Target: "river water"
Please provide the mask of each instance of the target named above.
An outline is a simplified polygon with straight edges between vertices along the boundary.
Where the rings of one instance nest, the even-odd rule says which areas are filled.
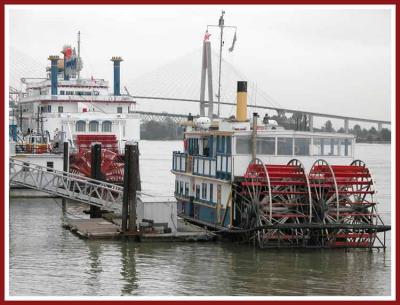
[[[340,250],[262,250],[249,246],[218,242],[214,243],[136,243],[124,241],[88,241],[80,239],[61,227],[63,216],[58,199],[33,199],[11,198],[9,212],[9,296],[386,296],[390,295],[391,264],[390,233],[387,240],[389,247],[385,253],[354,250],[347,252]],[[181,149],[181,141],[140,141],[142,186],[144,191],[173,196],[174,179],[170,171],[172,151]],[[391,174],[390,145],[356,144],[355,157],[365,161],[375,176],[379,209],[386,224],[390,224]],[[70,205],[68,217],[86,217],[78,205]]]

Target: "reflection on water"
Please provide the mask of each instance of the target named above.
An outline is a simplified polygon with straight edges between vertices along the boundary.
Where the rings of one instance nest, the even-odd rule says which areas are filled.
[[[52,199],[13,199],[10,206],[10,296],[158,296],[189,295],[202,296],[206,295],[225,296],[272,296],[329,295],[352,296],[368,295],[373,296],[390,294],[390,274],[391,260],[390,249],[385,253],[381,252],[329,250],[262,250],[243,245],[224,243],[137,243],[126,241],[83,241],[61,227],[63,215],[60,206]],[[142,171],[145,188],[157,190],[161,192],[170,192],[169,185],[174,183],[168,173],[163,176],[157,176],[153,169],[159,168],[161,173],[170,166],[170,158],[164,155],[153,156],[165,150],[173,151],[173,147],[181,144],[177,142],[162,142],[152,143],[146,142],[141,147],[143,156]],[[390,166],[378,166],[382,159],[377,148],[366,147],[374,151],[374,155],[379,161],[372,160],[375,172],[386,180],[380,182],[380,191],[385,196],[390,196]],[[81,207],[69,205],[69,212],[83,216]],[[383,211],[390,211],[390,205],[383,205]],[[152,161],[152,156],[159,161]]]

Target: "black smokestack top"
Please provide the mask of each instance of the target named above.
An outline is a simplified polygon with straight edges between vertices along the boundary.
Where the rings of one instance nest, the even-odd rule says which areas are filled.
[[[247,92],[247,81],[238,81],[237,84],[237,92]]]

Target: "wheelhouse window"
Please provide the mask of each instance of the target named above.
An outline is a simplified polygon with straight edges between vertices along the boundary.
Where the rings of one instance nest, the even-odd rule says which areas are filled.
[[[295,138],[294,151],[294,155],[299,155],[303,156],[310,155],[310,147],[311,139],[309,138]]]
[[[76,131],[79,132],[85,132],[86,130],[86,122],[84,121],[78,121],[76,124]]]
[[[277,149],[278,155],[292,155],[293,145],[293,138],[290,138],[278,137],[277,142],[278,146]]]
[[[91,121],[89,124],[89,131],[92,132],[98,132],[99,130],[99,122],[97,121]]]
[[[111,132],[112,125],[111,121],[103,121],[102,124],[102,132]]]

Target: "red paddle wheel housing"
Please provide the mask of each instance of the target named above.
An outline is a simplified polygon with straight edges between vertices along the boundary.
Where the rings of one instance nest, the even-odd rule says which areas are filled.
[[[312,194],[314,210],[313,221],[326,224],[354,224],[377,225],[379,217],[376,208],[376,203],[374,199],[375,192],[373,180],[370,172],[363,161],[357,160],[348,165],[329,165],[325,160],[317,160],[314,164],[310,171],[309,177]],[[322,233],[322,241],[333,247],[372,247],[376,237],[376,232],[370,229],[363,229],[355,230],[344,228],[337,230],[324,230]]]
[[[91,176],[91,147],[92,143],[102,143],[101,158],[101,171],[105,181],[117,183],[122,183],[124,175],[124,156],[119,154],[118,153],[118,147],[115,135],[78,135],[76,140],[78,153],[71,155],[70,161],[70,172],[89,177]]]
[[[263,164],[261,160],[257,159],[250,163],[238,187],[234,188],[237,201],[237,212],[240,218],[240,227],[247,229],[253,229],[261,226],[251,238],[259,243],[260,247],[295,246],[344,247],[371,248],[377,238],[377,225],[383,223],[377,212],[374,198],[375,192],[373,181],[370,171],[362,161],[357,160],[348,165],[329,165],[325,160],[317,160],[307,175],[300,161],[294,159],[285,165],[275,165]],[[279,228],[267,228],[272,225],[284,225]]]
[[[251,227],[278,224],[299,224],[311,221],[311,209],[310,200],[311,196],[308,184],[308,179],[305,173],[304,168],[298,160],[291,160],[287,165],[266,165],[257,159],[249,165],[244,176],[244,180],[241,184],[241,190],[239,195],[246,207],[246,213],[252,223],[247,224]],[[260,247],[291,246],[301,245],[304,238],[304,230],[300,228],[292,229],[266,229],[259,231],[257,237]]]

